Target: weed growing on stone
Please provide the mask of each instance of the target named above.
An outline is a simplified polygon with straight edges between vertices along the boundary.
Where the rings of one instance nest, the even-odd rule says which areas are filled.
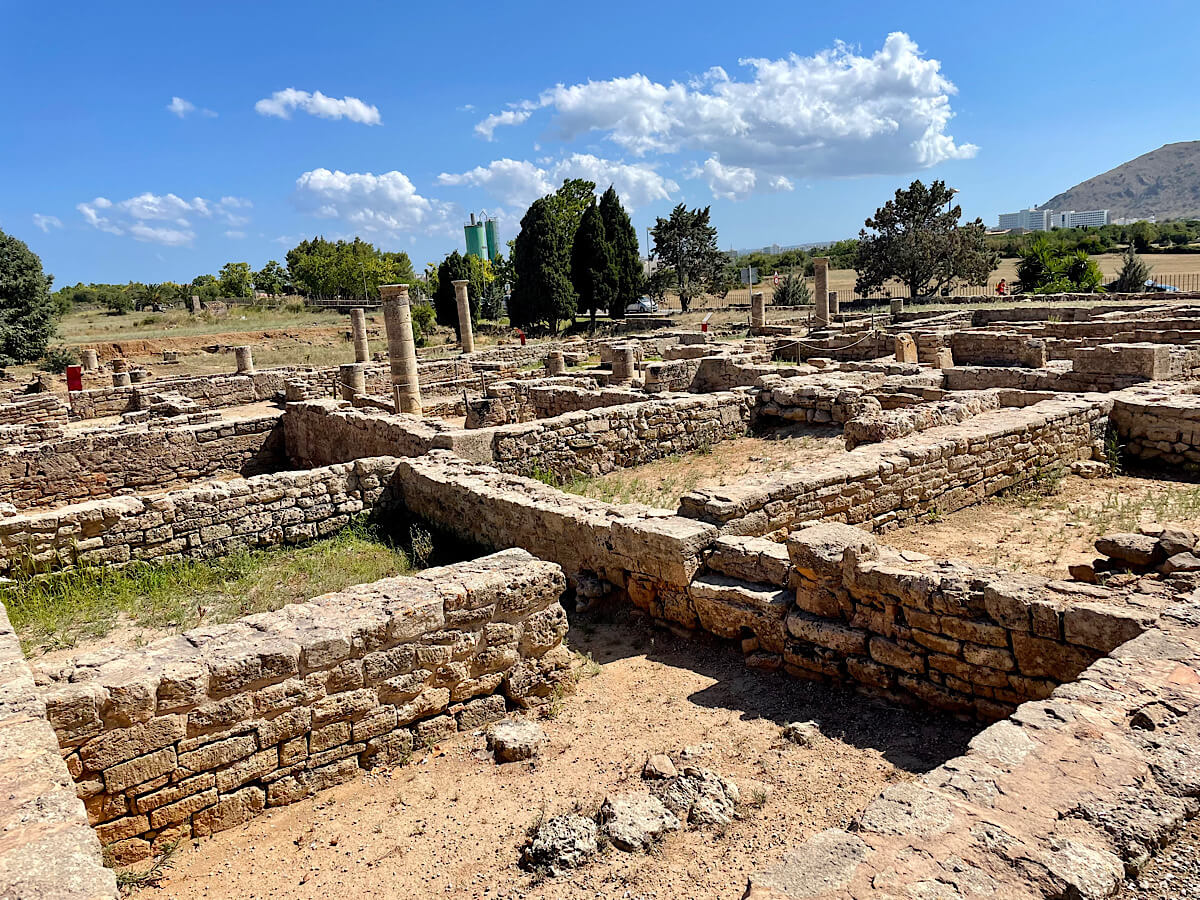
[[[149,869],[137,871],[126,870],[116,874],[116,880],[119,887],[124,888],[137,888],[157,885],[173,865],[173,858],[179,846],[178,842],[165,846],[163,852],[156,857],[154,863]]]

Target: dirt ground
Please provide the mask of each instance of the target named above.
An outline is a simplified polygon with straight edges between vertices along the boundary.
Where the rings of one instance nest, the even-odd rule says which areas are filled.
[[[1087,480],[1074,476],[1064,477],[1052,494],[1045,496],[1032,492],[1005,495],[919,524],[884,533],[882,541],[896,548],[918,551],[936,558],[956,558],[982,565],[989,565],[1056,578],[1067,577],[1067,565],[1091,560],[1097,556],[1091,544],[1105,532],[1135,530],[1139,524],[1176,522],[1200,529],[1200,484],[1187,481],[1163,480],[1160,472],[1157,478],[1124,475],[1113,478]]]
[[[910,778],[963,751],[975,727],[933,714],[896,708],[837,689],[750,670],[730,648],[689,643],[635,622],[599,623],[575,617],[570,635],[575,649],[592,655],[600,671],[552,707],[553,717],[540,720],[551,742],[536,761],[498,766],[485,754],[482,734],[463,734],[393,770],[369,775],[181,849],[162,884],[138,893],[183,898],[284,898],[348,897],[445,898],[741,898],[749,872],[780,857],[816,830],[846,825],[887,783]],[[639,771],[650,754],[667,751],[675,760],[690,745],[697,755],[692,762],[737,781],[743,795],[740,817],[726,830],[695,830],[671,835],[649,856],[610,850],[582,870],[543,881],[517,867],[528,827],[539,819],[580,807],[590,815],[608,793],[644,790]],[[781,725],[798,720],[817,720],[823,736],[813,747],[801,747],[781,739]]]
[[[705,450],[669,457],[639,466],[620,470],[598,477],[582,479],[563,487],[567,491],[612,502],[639,503],[666,509],[675,509],[682,495],[696,489],[721,486],[753,476],[793,470],[846,451],[840,428],[797,425],[765,434],[722,441]]]

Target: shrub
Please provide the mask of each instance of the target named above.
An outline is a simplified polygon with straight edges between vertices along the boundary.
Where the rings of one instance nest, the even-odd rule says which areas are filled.
[[[777,305],[796,306],[802,305],[812,302],[812,296],[805,279],[801,276],[789,274],[784,277],[775,291],[772,303]]]
[[[1150,269],[1137,253],[1131,244],[1124,253],[1122,267],[1111,289],[1118,292],[1140,292],[1145,290],[1145,282],[1149,279]]]
[[[79,360],[78,354],[74,349],[61,345],[49,347],[39,363],[38,368],[51,373],[60,374],[64,372],[69,365],[77,364]]]
[[[424,303],[417,303],[410,306],[413,327],[414,341],[417,346],[425,346],[427,336],[431,334],[435,326],[436,314],[434,309],[431,305]]]

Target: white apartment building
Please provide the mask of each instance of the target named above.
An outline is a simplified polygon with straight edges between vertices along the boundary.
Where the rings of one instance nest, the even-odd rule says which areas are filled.
[[[1042,231],[1059,228],[1099,227],[1110,223],[1109,210],[1068,211],[1054,211],[1029,208],[1013,213],[999,214],[998,219],[998,227],[1003,230],[1022,229],[1029,231]]]

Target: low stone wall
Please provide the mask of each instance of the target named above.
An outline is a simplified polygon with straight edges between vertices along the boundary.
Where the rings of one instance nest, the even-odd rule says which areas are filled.
[[[389,413],[368,409],[361,410],[339,400],[320,400],[288,404],[283,417],[286,455],[293,465],[309,467],[322,466],[373,456],[420,456],[433,448],[435,439],[445,432],[458,430],[436,420],[422,419],[412,415]]]
[[[211,409],[253,403],[271,399],[284,392],[287,380],[324,377],[316,370],[298,367],[287,367],[260,371],[247,375],[196,376],[158,379],[124,387],[105,387],[71,392],[69,398],[74,417],[86,419],[117,415],[146,408],[153,404],[161,393],[173,392],[194,401],[200,409]]]
[[[67,424],[69,409],[59,396],[49,393],[39,393],[28,395],[20,395],[13,399],[0,404],[0,426],[27,426],[37,424]]]
[[[896,439],[905,435],[963,422],[984,412],[997,410],[1002,406],[1000,390],[965,392],[939,400],[899,408],[887,409],[877,406],[860,409],[855,417],[846,421],[844,427],[845,440],[848,449],[864,444]]]
[[[671,610],[687,607],[686,587],[700,567],[702,550],[717,537],[716,527],[658,510],[628,504],[615,505],[567,494],[530,479],[504,474],[492,467],[470,463],[446,451],[435,451],[424,457],[398,459],[390,495],[412,514],[452,534],[491,549],[518,547],[561,566],[584,600],[597,597],[606,584],[627,595],[639,605],[658,610],[659,618],[672,619]]]
[[[560,568],[518,550],[475,561],[359,586],[229,624],[196,629],[111,658],[44,666],[46,713],[101,843],[122,864],[142,859],[169,843],[200,837],[244,823],[269,808],[289,804],[374,767],[402,762],[415,746],[504,717],[507,703],[529,707],[546,699],[570,661],[562,640],[568,625],[559,599],[566,585]]]
[[[701,366],[701,359],[681,359],[669,361],[653,361],[646,364],[644,371],[644,388],[648,393],[671,392],[683,392],[692,390],[694,381]]]
[[[72,433],[39,443],[0,448],[0,496],[20,509],[31,509],[106,497],[133,490],[161,489],[224,473],[251,475],[278,469],[283,461],[283,431],[278,413],[249,418],[192,425],[153,423],[139,427],[119,426]]]
[[[1009,719],[994,724],[972,739],[968,751],[912,781],[889,786],[857,816],[848,830],[831,829],[813,835],[783,858],[770,860],[750,878],[747,900],[845,900],[849,898],[944,897],[991,897],[1100,898],[1121,896],[1125,878],[1140,871],[1155,852],[1175,838],[1195,811],[1195,749],[1200,737],[1200,610],[1194,592],[1174,595],[1155,626],[1096,660],[1074,681],[1057,687],[1049,698],[1023,703]]]
[[[59,900],[96,900],[119,897],[114,873],[103,866],[100,845],[76,792],[73,778],[61,756],[55,734],[46,717],[46,706],[23,655],[5,610],[0,605],[0,798],[0,896],[25,900],[52,898]]]
[[[521,475],[548,474],[565,481],[579,475],[592,476],[635,466],[672,455],[689,452],[747,433],[754,398],[745,392],[724,392],[704,395],[674,395],[667,398],[566,414],[558,417],[491,429],[490,460],[501,471]]]
[[[820,424],[843,424],[861,411],[864,399],[870,391],[881,388],[885,382],[885,376],[877,373],[834,372],[803,377],[782,378],[778,376],[767,376],[762,379],[762,389],[757,398],[756,418]],[[816,369],[805,367],[816,373]]]
[[[469,429],[524,422],[553,417],[572,412],[643,401],[649,398],[640,391],[617,388],[598,389],[593,378],[556,377],[532,381],[504,381],[489,385],[485,397],[468,402],[465,427]]]
[[[1200,465],[1200,394],[1180,393],[1180,385],[1164,383],[1121,392],[1115,395],[1110,421],[1118,436],[1124,454],[1137,459],[1175,466],[1187,464]]]
[[[997,492],[1034,477],[1041,471],[1061,471],[1074,460],[1090,458],[1094,444],[1100,440],[1111,400],[1097,394],[1042,401],[1030,406],[981,414],[956,426],[935,428],[915,436],[860,447],[842,456],[818,462],[797,473],[786,473],[687,494],[682,498],[678,514],[718,525],[724,533],[760,535],[808,521],[834,520],[881,530],[914,520],[934,509],[947,512],[975,503]]]
[[[310,470],[282,472],[210,483],[160,494],[118,497],[0,518],[0,575],[9,575],[30,569],[41,571],[80,565],[118,565],[132,561],[165,561],[218,556],[236,549],[300,543],[329,534],[348,524],[351,517],[377,503],[395,466],[394,460],[368,459]]]
[[[1029,368],[1037,368],[1046,364],[1047,354],[1045,341],[1020,333],[964,331],[952,335],[949,342],[955,364],[994,366],[1014,365]]]

